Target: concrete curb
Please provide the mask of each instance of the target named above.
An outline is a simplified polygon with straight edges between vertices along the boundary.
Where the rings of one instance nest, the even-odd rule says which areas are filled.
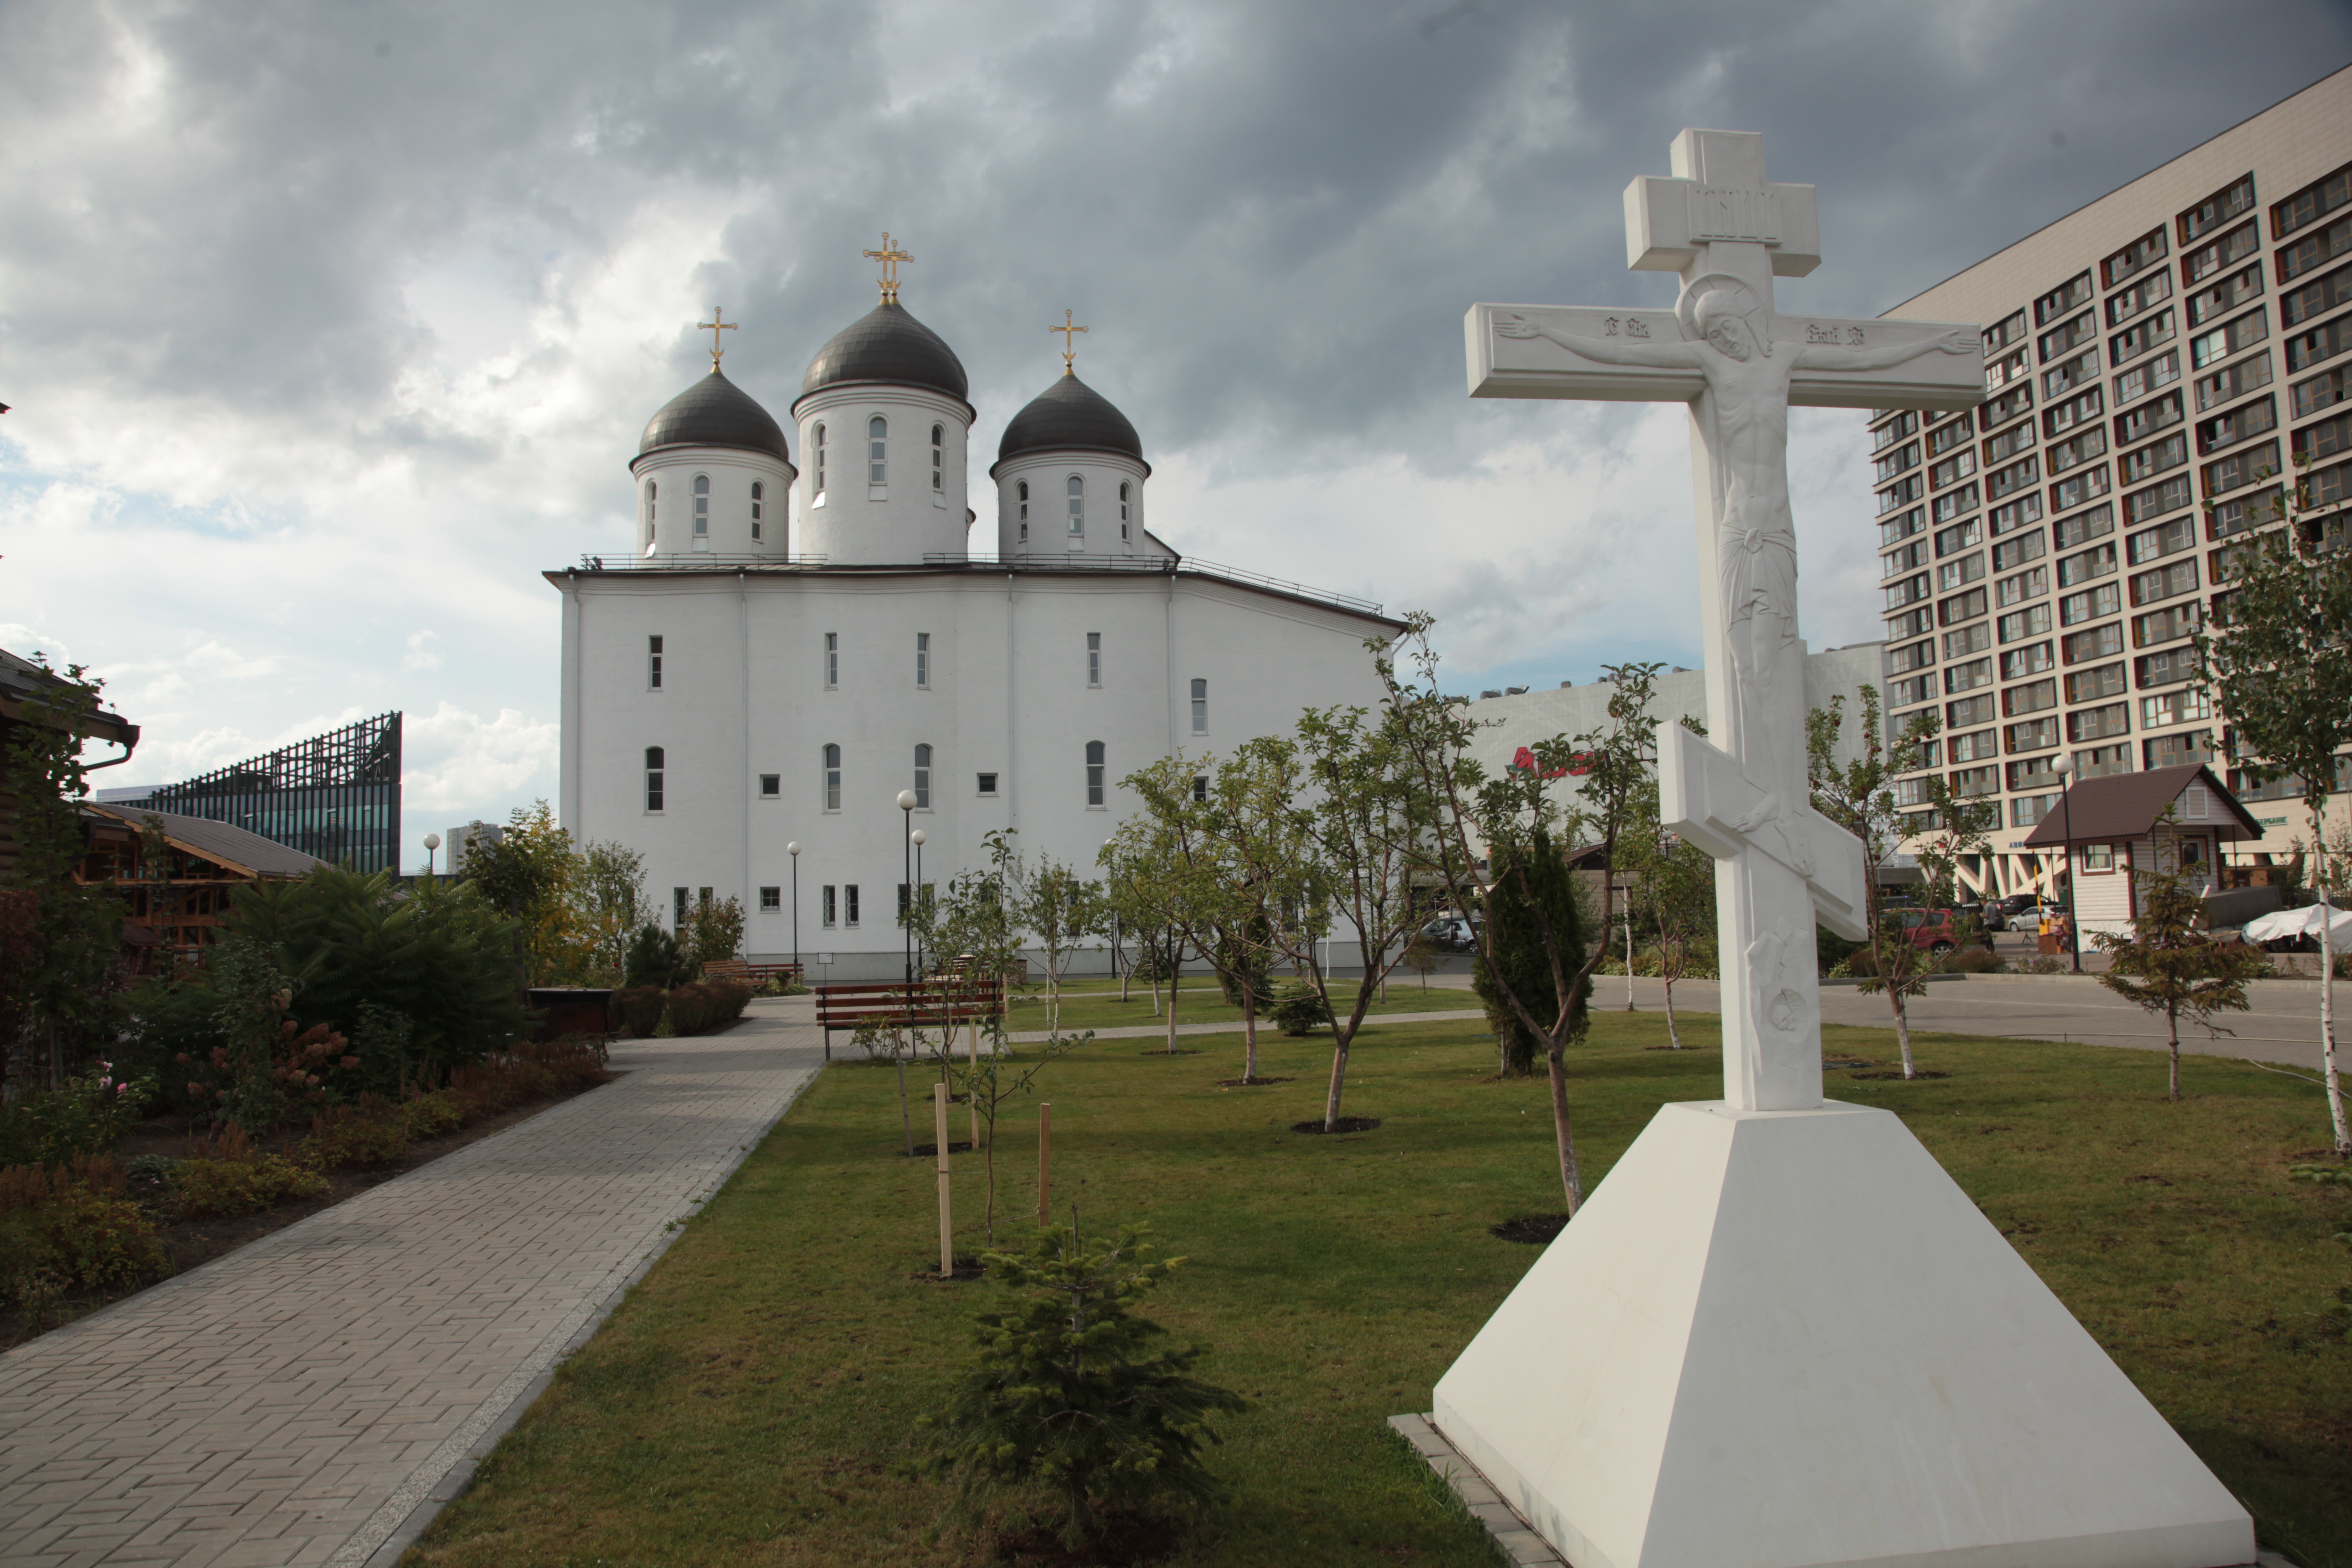
[[[1406,1440],[1462,1501],[1467,1511],[1484,1526],[1513,1568],[1570,1568],[1564,1557],[1546,1542],[1434,1426],[1432,1413],[1390,1416],[1388,1426]],[[2254,1568],[2299,1568],[2289,1558],[2271,1549],[2259,1549]]]
[[[1565,1559],[1538,1534],[1526,1520],[1507,1504],[1475,1467],[1470,1464],[1435,1427],[1430,1414],[1411,1414],[1390,1416],[1388,1426],[1404,1438],[1455,1494],[1471,1516],[1484,1526],[1513,1568],[1569,1568]]]
[[[464,1444],[463,1450],[446,1461],[438,1478],[382,1542],[360,1562],[362,1568],[394,1568],[407,1550],[415,1544],[444,1508],[467,1491],[480,1465],[552,1382],[561,1365],[593,1338],[632,1289],[684,1232],[687,1222],[727,1184],[749,1156],[822,1073],[822,1065],[813,1066],[769,1121],[736,1149],[702,1195],[691,1197],[627,1274],[592,1309],[583,1323],[547,1354],[535,1357],[514,1375],[532,1374],[481,1426],[471,1421],[452,1442]],[[352,1544],[363,1546],[364,1526]]]

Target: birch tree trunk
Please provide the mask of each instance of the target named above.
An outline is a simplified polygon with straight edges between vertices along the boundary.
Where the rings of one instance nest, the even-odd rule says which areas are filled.
[[[2332,907],[2328,897],[2326,849],[2320,810],[2313,810],[2315,882],[2319,894],[2321,915],[2321,1021],[2324,1078],[2330,1113],[2335,1151],[2340,1158],[2352,1154],[2352,1135],[2347,1135],[2347,1118],[2336,1058],[2336,1042],[2333,1005],[2334,954],[2332,937]]]

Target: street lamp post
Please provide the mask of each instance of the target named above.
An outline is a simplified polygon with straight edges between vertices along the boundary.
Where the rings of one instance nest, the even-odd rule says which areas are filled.
[[[907,908],[902,921],[905,948],[905,981],[911,989],[914,979],[914,962],[912,942],[912,926],[911,916],[913,888],[912,862],[913,846],[909,832],[903,846],[907,898]],[[896,801],[901,812],[905,829],[911,827],[911,813],[917,804],[916,793],[909,789],[899,792]]]
[[[909,887],[908,904],[910,921],[922,884],[922,848],[927,840],[925,829],[915,829],[909,837],[914,851],[914,867],[913,880]],[[924,966],[925,954],[919,948],[916,954],[918,966]]]
[[[796,973],[795,979],[805,985],[804,972],[801,967],[802,960],[798,935],[797,865],[802,847],[798,841],[790,841],[786,847],[791,864],[792,895],[793,903],[792,913],[793,960]]]
[[[427,879],[431,879],[434,876],[434,857],[442,841],[438,833],[429,833],[425,836],[423,842],[428,852]]]
[[[2052,765],[2061,779],[2062,835],[2065,839],[2063,860],[2065,874],[2064,904],[2073,970],[2079,974],[2082,971],[2079,940],[2074,899],[2070,802],[2067,780],[2074,766],[2072,755],[2060,755]]]

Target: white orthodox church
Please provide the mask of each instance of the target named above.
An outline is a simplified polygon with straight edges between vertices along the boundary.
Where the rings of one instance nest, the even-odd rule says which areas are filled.
[[[655,414],[630,464],[637,504],[633,545],[544,575],[563,596],[561,815],[576,841],[614,840],[638,850],[667,924],[704,899],[740,899],[750,957],[781,962],[798,950],[813,980],[887,978],[900,973],[907,837],[922,829],[920,881],[939,886],[984,858],[983,834],[1011,828],[1018,849],[1088,868],[1133,801],[1118,781],[1164,754],[1223,754],[1249,737],[1291,730],[1303,706],[1374,702],[1379,690],[1364,640],[1399,628],[1378,606],[1185,559],[1149,529],[1149,466],[1137,430],[1071,366],[1005,426],[989,477],[997,487],[996,539],[971,539],[968,377],[950,345],[904,309],[887,273],[881,303],[816,352],[791,411],[793,436],[718,367]]]

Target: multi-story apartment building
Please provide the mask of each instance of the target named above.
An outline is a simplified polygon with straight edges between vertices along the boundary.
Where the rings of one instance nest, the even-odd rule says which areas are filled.
[[[2352,68],[2337,73],[1895,307],[1889,316],[1983,323],[1988,400],[1957,416],[1883,410],[1872,417],[1885,609],[1891,732],[1932,710],[1941,731],[1897,793],[1924,805],[1931,770],[1963,795],[1997,799],[2002,822],[1976,880],[1988,894],[2045,883],[2051,868],[2022,840],[2059,795],[2058,757],[2071,753],[2078,778],[2210,760],[2266,827],[2263,840],[2234,846],[2232,860],[2282,857],[2307,828],[2294,782],[2257,787],[2246,776],[2228,726],[2194,685],[2190,639],[2237,550],[2286,525],[2290,489],[2303,481],[2302,525],[2340,502],[2352,468]],[[2348,757],[2339,757],[2336,790],[2347,790]]]

